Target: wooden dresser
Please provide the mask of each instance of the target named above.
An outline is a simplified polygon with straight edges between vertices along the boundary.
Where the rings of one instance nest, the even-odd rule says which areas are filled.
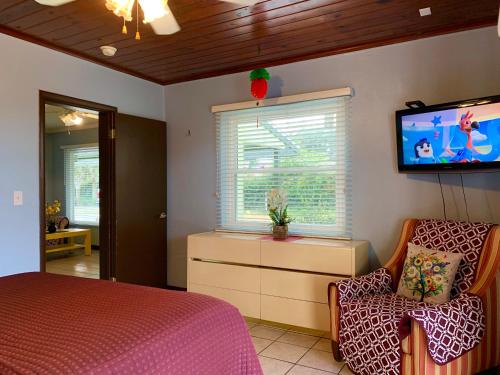
[[[284,241],[273,241],[270,237],[263,235],[241,234],[217,232],[208,232],[188,236],[188,291],[210,295],[224,300],[236,306],[244,316],[327,331],[329,330],[329,313],[327,289],[329,282],[366,273],[368,269],[368,241],[345,241],[324,239],[300,238]]]

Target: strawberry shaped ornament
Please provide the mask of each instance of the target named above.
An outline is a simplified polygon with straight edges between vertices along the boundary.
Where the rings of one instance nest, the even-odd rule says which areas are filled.
[[[263,68],[259,68],[254,70],[250,73],[251,87],[251,94],[257,99],[264,99],[267,93],[268,87],[267,81],[269,80],[270,76],[267,70]]]

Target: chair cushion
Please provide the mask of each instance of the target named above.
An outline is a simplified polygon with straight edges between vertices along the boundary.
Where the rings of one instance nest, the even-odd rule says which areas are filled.
[[[413,308],[428,305],[393,293],[388,293],[359,299],[340,302],[341,315],[340,324],[340,348],[343,355],[350,368],[357,374],[399,374],[400,362],[400,347],[399,324],[404,315]]]
[[[473,223],[449,221],[429,219],[421,220],[416,227],[410,242],[416,245],[438,250],[465,254],[459,266],[453,287],[450,294],[451,299],[468,290],[474,282],[478,266],[482,248],[489,232],[493,225],[485,223]]]
[[[463,257],[463,254],[431,250],[408,242],[408,249],[397,291],[397,294],[404,296],[410,299],[431,303],[443,303],[450,301],[450,293],[460,261]]]

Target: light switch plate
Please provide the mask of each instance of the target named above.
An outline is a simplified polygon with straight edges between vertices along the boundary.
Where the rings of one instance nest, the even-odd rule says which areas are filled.
[[[13,198],[13,202],[14,206],[19,206],[23,205],[23,192],[21,191],[14,191]]]
[[[427,8],[423,8],[419,9],[419,12],[421,17],[429,16],[433,13],[432,12],[430,7],[425,7]]]

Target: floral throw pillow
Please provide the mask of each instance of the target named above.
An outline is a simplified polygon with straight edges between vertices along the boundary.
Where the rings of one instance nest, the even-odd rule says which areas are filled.
[[[408,249],[401,276],[398,287],[397,294],[422,302],[437,303],[443,303],[450,301],[450,293],[459,264],[464,255],[459,253],[453,253],[434,250],[408,243]]]

